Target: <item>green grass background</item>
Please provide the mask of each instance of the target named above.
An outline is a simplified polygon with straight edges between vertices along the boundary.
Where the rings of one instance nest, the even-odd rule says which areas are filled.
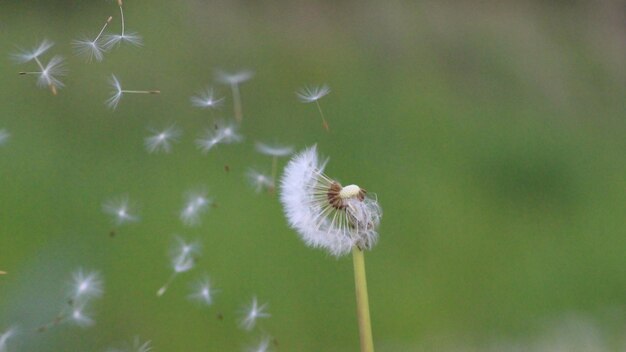
[[[243,177],[248,166],[269,170],[272,161],[254,151],[254,141],[274,141],[302,148],[317,143],[321,154],[331,157],[326,172],[344,182],[359,184],[377,195],[384,210],[379,244],[366,258],[374,335],[378,351],[445,350],[450,345],[481,349],[501,340],[525,344],[569,316],[584,317],[611,350],[622,343],[626,294],[626,123],[625,119],[626,43],[619,2],[581,3],[506,2],[502,3],[367,1],[125,1],[127,28],[143,35],[144,48],[123,46],[107,54],[102,63],[86,63],[72,54],[71,39],[96,33],[108,15],[118,16],[115,1],[64,1],[3,2],[0,7],[0,127],[11,132],[10,142],[0,148],[0,269],[10,273],[0,278],[0,331],[15,325],[22,331],[8,345],[16,351],[100,351],[138,336],[152,341],[156,351],[238,351],[266,333],[276,338],[278,351],[357,351],[358,345],[351,258],[336,259],[323,252],[307,248],[287,226],[277,196],[255,193]],[[188,98],[214,81],[214,68],[256,70],[255,78],[242,85],[245,141],[201,154],[192,141],[218,117],[231,118],[230,93],[223,85],[218,90],[229,100],[217,115],[191,107]],[[97,324],[87,330],[64,325],[40,335],[30,331],[54,317],[62,305],[67,281],[76,267],[99,270],[105,279],[106,295],[93,306]],[[29,48],[46,37],[57,43],[49,52],[66,56],[70,71],[58,96],[36,87],[33,78],[16,75],[30,65],[14,65],[9,56],[20,47]],[[179,277],[164,298],[154,294],[170,274],[167,255],[175,233],[203,241],[203,254],[196,269]],[[205,185],[218,204],[197,228],[184,227],[177,216],[186,190]],[[105,199],[124,194],[141,205],[141,222],[119,228],[115,238],[110,238],[111,220],[100,208]],[[162,127],[174,121],[184,132],[171,154],[147,154],[142,143],[150,127]],[[326,82],[333,90],[321,103],[332,130],[324,132],[314,106],[298,103],[293,91],[304,85]],[[237,328],[238,311],[256,295],[273,314],[251,334]],[[189,283],[206,272],[220,291],[212,308],[199,307],[186,299]],[[115,112],[103,105],[111,90],[106,80],[113,72],[128,89],[161,89],[161,96],[125,96]],[[111,31],[118,31],[118,17],[113,19]]]

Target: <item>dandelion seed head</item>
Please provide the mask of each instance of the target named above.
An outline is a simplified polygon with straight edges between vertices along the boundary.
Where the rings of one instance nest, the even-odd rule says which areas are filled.
[[[180,218],[185,225],[190,226],[195,226],[200,224],[200,219],[203,214],[209,210],[209,207],[213,200],[207,196],[207,192],[204,190],[199,190],[197,191],[188,192],[185,197],[185,201],[182,209],[180,213]]]
[[[306,244],[313,247],[325,249],[335,256],[346,255],[355,246],[361,249],[371,249],[375,244],[378,238],[377,228],[382,216],[382,211],[376,199],[368,197],[365,190],[356,185],[343,186],[323,173],[326,161],[320,161],[315,145],[294,156],[286,167],[281,182],[281,193],[280,197],[290,226],[295,229]]]
[[[51,86],[55,86],[56,88],[60,88],[64,87],[63,81],[62,83],[57,76],[61,76],[65,75],[67,71],[65,65],[64,59],[60,56],[53,56],[41,72],[38,72],[38,76],[37,85],[43,88]]]
[[[209,87],[205,90],[199,93],[199,94],[190,98],[191,102],[193,106],[201,108],[210,109],[218,108],[222,105],[224,101],[224,97],[216,97],[215,93],[213,89]]]
[[[131,222],[135,222],[139,220],[138,216],[134,214],[133,206],[130,202],[127,196],[121,196],[123,197],[114,198],[105,202],[103,205],[103,209],[105,213],[110,214],[113,218],[116,225],[121,225],[125,223]]]
[[[256,150],[260,153],[266,155],[279,157],[291,155],[294,150],[292,146],[274,145],[263,143],[258,141],[255,145]]]
[[[14,60],[19,63],[23,63],[28,62],[37,58],[43,54],[55,44],[53,42],[46,39],[30,50],[26,50],[20,49],[19,53],[11,54]]]
[[[271,316],[267,311],[267,303],[259,305],[256,297],[253,297],[251,304],[245,307],[244,314],[240,322],[240,327],[248,331],[253,329],[256,324],[257,320],[261,318],[267,318]]]
[[[265,189],[274,189],[274,181],[272,177],[268,175],[264,174],[253,169],[249,169],[246,175],[249,182],[254,188],[257,193],[259,193]]]
[[[200,244],[197,242],[187,242],[178,236],[176,245],[172,249],[170,253],[171,266],[175,273],[180,273],[188,271],[192,269],[195,265],[196,258],[200,252]]]
[[[173,143],[178,141],[178,139],[182,133],[181,130],[174,125],[172,125],[161,131],[151,130],[154,134],[150,136],[145,138],[144,143],[146,148],[149,153],[161,152],[170,153]]]
[[[138,33],[134,32],[126,32],[128,33],[121,34],[107,35],[103,37],[103,47],[107,50],[111,49],[118,46],[123,43],[139,47],[143,46],[143,39]]]
[[[331,90],[329,86],[325,84],[318,86],[307,86],[298,90],[296,94],[300,101],[304,103],[309,103],[314,102],[329,94]]]
[[[89,272],[82,269],[77,269],[72,275],[71,296],[70,296],[73,301],[85,301],[99,297],[103,294],[103,282],[98,272],[93,271]]]
[[[201,280],[194,283],[192,287],[192,293],[188,296],[190,300],[196,301],[208,306],[212,304],[214,295],[219,291],[213,288],[210,281],[208,277],[206,277]]]
[[[237,85],[246,81],[250,79],[254,76],[254,71],[250,70],[243,70],[232,73],[227,72],[219,70],[216,71],[216,76],[219,81],[225,84],[233,85]]]

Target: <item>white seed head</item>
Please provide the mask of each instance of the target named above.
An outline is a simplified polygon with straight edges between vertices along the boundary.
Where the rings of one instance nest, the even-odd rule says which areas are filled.
[[[232,73],[227,72],[219,70],[216,71],[216,76],[219,81],[225,84],[233,85],[237,85],[246,81],[250,79],[254,76],[254,71],[250,70],[243,70]]]
[[[214,296],[218,291],[217,289],[213,288],[211,283],[208,277],[204,277],[203,279],[195,282],[192,286],[192,293],[187,297],[191,300],[199,302],[204,305],[208,306],[212,304]]]
[[[65,65],[64,59],[60,56],[53,56],[50,60],[42,69],[43,70],[31,73],[38,75],[37,81],[37,85],[42,88],[46,88],[52,86],[59,88],[65,87],[63,83],[58,77],[66,74],[67,72]]]
[[[30,50],[19,49],[19,53],[11,54],[14,60],[19,63],[23,63],[28,62],[37,58],[43,54],[55,44],[53,42],[45,39],[36,46]]]
[[[243,140],[243,137],[237,132],[238,126],[232,123],[217,122],[213,128],[210,128],[205,131],[204,135],[196,140],[196,145],[205,153],[209,151],[218,144],[230,144],[239,142]]]
[[[100,297],[103,293],[103,282],[98,272],[90,271],[92,272],[87,272],[80,268],[72,274],[72,281],[70,298],[74,302],[85,302],[93,298]]]
[[[371,249],[378,239],[377,227],[383,214],[377,200],[367,197],[365,190],[355,185],[342,187],[340,183],[330,178],[323,173],[326,161],[320,161],[314,146],[293,157],[286,167],[281,182],[281,192],[280,197],[290,226],[295,229],[306,244],[313,247],[327,249],[332,255],[339,256],[348,254],[354,246],[363,249]]]
[[[330,93],[330,86],[324,84],[320,86],[307,86],[298,90],[296,94],[300,101],[304,103],[309,103],[314,102],[320,99]]]
[[[199,190],[187,192],[185,196],[185,201],[179,215],[182,222],[188,226],[198,226],[201,222],[201,216],[208,211],[212,203],[212,199],[207,196],[206,190],[201,189]]]
[[[256,150],[260,153],[266,155],[279,157],[291,155],[294,150],[292,146],[273,145],[260,142],[257,142],[255,145]]]
[[[214,109],[220,107],[224,101],[224,97],[216,97],[214,89],[210,87],[205,90],[192,97],[190,99],[193,106],[206,109]]]
[[[146,148],[149,153],[161,152],[170,153],[173,142],[177,142],[182,133],[181,130],[174,125],[172,125],[160,131],[151,129],[152,135],[145,138],[144,143]]]
[[[178,236],[176,245],[172,249],[170,253],[170,261],[172,268],[175,273],[180,273],[188,271],[192,269],[195,265],[196,259],[200,252],[200,244],[197,242],[188,242]]]
[[[253,329],[256,324],[257,320],[261,318],[266,318],[270,317],[270,314],[266,312],[268,304],[267,303],[259,305],[256,297],[253,297],[251,304],[245,307],[244,311],[244,315],[240,321],[240,327],[248,331]]]
[[[116,225],[121,225],[125,223],[139,221],[139,217],[134,214],[134,207],[127,196],[120,196],[122,197],[113,198],[107,201],[103,204],[103,208],[104,212],[112,216],[114,221]]]

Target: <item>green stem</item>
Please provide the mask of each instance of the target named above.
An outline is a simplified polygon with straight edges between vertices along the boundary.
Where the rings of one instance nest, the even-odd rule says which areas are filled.
[[[367,286],[366,277],[364,255],[363,251],[356,246],[352,250],[353,257],[355,281],[356,300],[357,308],[357,315],[359,328],[360,338],[361,352],[374,352],[373,337],[372,333],[369,309]]]

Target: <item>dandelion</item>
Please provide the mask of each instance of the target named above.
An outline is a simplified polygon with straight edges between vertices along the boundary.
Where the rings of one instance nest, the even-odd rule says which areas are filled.
[[[330,93],[330,87],[325,84],[319,86],[309,86],[302,88],[296,92],[296,94],[300,101],[304,103],[310,103],[315,102],[321,116],[324,129],[329,131],[329,126],[326,121],[319,102],[320,99]]]
[[[181,238],[177,238],[177,242],[170,253],[170,263],[173,270],[172,274],[161,288],[157,292],[158,297],[163,296],[175,278],[180,274],[191,270],[195,266],[196,258],[199,254],[200,250],[200,245],[196,242],[186,242]]]
[[[250,347],[246,349],[246,352],[266,352],[270,351],[270,346],[271,338],[267,336],[264,336],[256,346]]]
[[[213,109],[218,108],[222,105],[224,101],[224,97],[216,97],[214,89],[210,87],[205,90],[190,98],[190,100],[193,106],[206,109]]]
[[[219,291],[212,287],[211,283],[208,277],[206,277],[201,280],[194,283],[192,287],[192,293],[188,296],[190,300],[196,301],[208,306],[212,304],[214,295]]]
[[[127,196],[123,196],[114,198],[107,201],[103,204],[103,208],[104,212],[112,216],[114,221],[118,226],[126,223],[139,221],[139,217],[134,214],[134,205],[132,204]]]
[[[150,136],[145,138],[144,143],[146,148],[149,153],[152,153],[162,151],[168,153],[171,151],[172,143],[178,141],[178,137],[182,134],[180,130],[174,125],[172,125],[167,128],[161,131],[151,130],[154,134]]]
[[[189,192],[185,195],[185,200],[184,205],[180,213],[180,218],[183,223],[188,226],[195,226],[200,224],[200,218],[204,213],[208,211],[209,207],[212,203],[212,199],[207,196],[207,192],[204,190],[198,190]]]
[[[12,338],[17,332],[16,328],[11,327],[1,334],[0,335],[0,352],[4,352],[8,351],[8,340]]]
[[[101,297],[103,293],[103,282],[99,274],[94,271],[89,272],[80,268],[73,272],[72,277],[69,294],[65,305],[53,320],[46,324],[41,326],[37,330],[41,332],[65,322],[70,322],[82,327],[87,327],[96,324],[89,309],[89,305],[93,299]]]
[[[267,189],[272,192],[275,187],[274,180],[275,179],[270,176],[257,171],[253,169],[249,169],[246,175],[251,185],[254,187],[256,192],[259,193],[263,190]]]
[[[106,100],[106,104],[110,109],[115,109],[119,103],[124,93],[133,94],[160,94],[160,90],[124,90],[121,85],[121,84],[115,75],[112,75],[110,82],[114,89],[111,94],[112,94],[110,98]]]
[[[142,38],[137,33],[133,32],[126,32],[125,27],[125,22],[123,8],[123,4],[122,0],[117,0],[120,11],[121,25],[121,33],[114,35],[109,35],[105,36],[104,41],[104,46],[107,50],[113,48],[113,47],[122,43],[127,43],[131,45],[138,46],[142,46]]]
[[[7,143],[10,138],[11,135],[10,134],[6,129],[0,129],[0,146],[1,146]]]
[[[209,151],[214,147],[219,144],[230,144],[242,141],[243,137],[237,132],[237,126],[233,124],[216,123],[215,128],[211,128],[206,130],[203,136],[196,140],[196,145],[205,153]]]
[[[273,181],[276,179],[278,158],[281,157],[291,155],[293,152],[293,147],[291,146],[273,145],[257,142],[255,146],[257,151],[262,154],[272,156],[272,165],[271,169],[272,171],[271,176],[272,184],[272,188],[274,188]]]
[[[287,165],[281,182],[281,200],[290,226],[295,229],[306,244],[313,247],[325,249],[335,256],[345,255],[352,250],[354,265],[358,315],[362,346],[362,351],[373,351],[373,343],[369,313],[363,251],[373,247],[378,237],[377,228],[383,213],[376,200],[366,196],[366,191],[355,184],[343,186],[323,173],[327,160],[320,161],[315,145],[296,155]]]
[[[250,79],[254,76],[254,72],[250,70],[243,70],[238,72],[233,73],[229,73],[222,71],[217,71],[216,74],[219,81],[230,86],[233,99],[233,106],[235,118],[238,123],[242,122],[243,115],[241,97],[238,85]]]
[[[259,305],[255,296],[250,305],[245,307],[244,314],[240,322],[240,326],[241,328],[249,331],[253,329],[256,324],[256,321],[260,318],[267,318],[271,316],[266,310],[268,305],[267,303]]]
[[[85,56],[88,62],[92,61],[94,58],[97,61],[102,61],[104,57],[103,53],[104,49],[100,43],[101,36],[113,17],[109,16],[98,35],[92,40],[88,39],[89,38],[84,39],[74,40],[72,43],[78,55]]]
[[[27,62],[33,60],[35,61],[40,71],[22,71],[18,73],[21,75],[37,75],[37,85],[40,87],[48,87],[55,96],[58,89],[63,87],[65,85],[59,80],[58,76],[62,76],[66,74],[67,71],[65,67],[64,59],[60,56],[53,56],[48,63],[44,66],[39,56],[49,49],[54,43],[44,40],[39,46],[30,51],[23,51],[20,53],[13,55],[18,62]]]
[[[103,282],[98,272],[86,272],[82,269],[77,269],[72,275],[71,295],[70,296],[72,301],[87,301],[94,298],[100,297],[103,293]]]

